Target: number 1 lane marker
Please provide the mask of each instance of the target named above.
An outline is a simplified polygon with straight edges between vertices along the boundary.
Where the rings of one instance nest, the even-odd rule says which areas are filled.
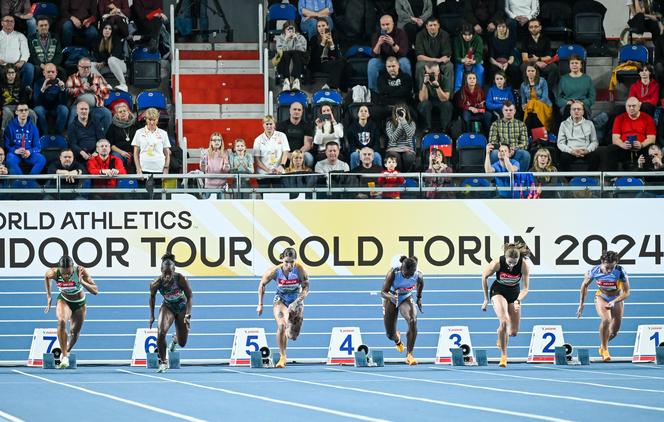
[[[445,406],[461,408],[505,415],[525,417],[533,419],[555,422],[569,422],[569,420],[528,413],[504,410],[481,406],[469,405],[419,397],[384,392],[351,387],[346,387],[333,384],[329,384],[283,377],[260,374],[224,369],[224,371],[259,377],[262,377],[312,385],[342,390],[354,391],[365,394],[371,394],[403,400],[410,400]],[[328,370],[355,373],[357,372],[335,369]],[[362,372],[362,374],[368,374],[368,372]]]
[[[87,393],[93,395],[102,397],[137,407],[181,419],[193,422],[205,422],[205,420],[192,417],[160,408],[130,400],[104,393],[80,387],[70,384],[56,381],[46,378],[23,372],[19,370],[13,370],[13,372],[54,384],[66,387]]]
[[[267,397],[231,390],[183,381],[134,372],[122,369],[118,369],[118,371],[138,376],[152,378],[170,382],[224,393],[232,395],[250,398],[277,404],[281,406],[290,406],[349,418],[373,422],[388,422],[384,419],[375,418],[326,408],[289,401],[285,401],[282,399],[274,399]],[[229,371],[242,374],[246,374],[244,372],[236,371]]]

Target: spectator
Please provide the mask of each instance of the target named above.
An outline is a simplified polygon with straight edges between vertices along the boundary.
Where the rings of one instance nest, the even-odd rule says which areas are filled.
[[[95,55],[97,61],[91,63],[92,67],[91,69],[92,73],[101,76],[101,72],[106,69],[110,70],[119,83],[116,87],[117,90],[128,91],[125,76],[127,69],[123,48],[122,40],[118,36],[113,33],[113,27],[111,23],[105,23],[102,29],[102,36]]]
[[[379,73],[385,69],[385,61],[388,57],[393,56],[397,57],[402,72],[412,75],[410,63],[407,57],[409,48],[408,37],[404,30],[395,27],[393,18],[389,15],[383,15],[380,19],[380,32],[373,35],[372,40],[372,50],[374,58],[370,59],[367,69],[368,77],[368,88],[373,91],[377,91],[377,82]]]
[[[252,174],[254,173],[254,161],[252,156],[247,150],[246,143],[244,139],[239,138],[234,140],[233,146],[232,150],[228,153],[229,159],[230,171],[231,173]]]
[[[495,31],[498,25],[498,20],[505,22],[505,11],[504,0],[471,0],[471,6],[472,14],[467,18],[467,22],[472,25],[476,33],[481,34],[485,31],[491,33]]]
[[[375,163],[374,152],[370,147],[364,147],[359,151],[360,163],[357,167],[352,167],[351,173],[368,174],[379,174],[383,171],[382,166]],[[359,192],[356,197],[359,199],[376,198],[380,196],[380,192],[375,191],[374,189],[376,185],[376,178],[363,176],[358,176],[357,181],[357,187],[369,187],[369,192]]]
[[[77,159],[82,162],[88,161],[96,151],[96,142],[104,137],[104,132],[98,122],[94,118],[90,118],[90,109],[87,103],[83,101],[76,105],[75,119],[68,127],[68,136],[69,144],[74,152]]]
[[[640,102],[635,97],[629,97],[625,103],[626,111],[615,118],[612,130],[612,144],[603,148],[601,152],[600,167],[600,171],[616,171],[620,163],[627,170],[636,164],[639,155],[646,151],[648,146],[656,142],[656,132],[654,120],[646,113],[640,113]]]
[[[425,69],[425,65],[429,63],[434,63],[439,66],[444,79],[447,84],[442,87],[445,92],[451,92],[454,86],[454,74],[453,65],[451,61],[452,53],[452,47],[448,33],[441,29],[439,20],[433,16],[426,20],[426,30],[418,32],[415,42],[415,52],[417,60],[415,74],[415,78],[417,86],[421,86]]]
[[[529,129],[537,127],[544,127],[551,131],[553,117],[552,104],[549,98],[548,84],[544,79],[540,77],[539,68],[535,65],[528,65],[526,68],[526,77],[520,88],[520,93],[525,120]],[[537,123],[527,124],[534,120],[529,120],[531,114],[537,118]]]
[[[95,24],[97,20],[97,5],[95,1],[83,0],[62,0],[60,3],[60,16],[62,20],[62,45],[66,47],[75,45],[73,41],[75,34],[83,37],[85,41],[84,46],[91,50],[93,50],[98,38],[98,32]]]
[[[130,12],[130,8],[127,0],[98,0],[98,15],[101,19],[102,27],[108,23],[112,25],[114,33],[118,35],[120,39],[125,39],[128,35],[128,27]]]
[[[570,108],[570,116],[561,123],[558,134],[557,145],[561,153],[559,156],[559,162],[560,166],[563,171],[572,171],[572,162],[580,162],[584,164],[587,170],[595,171],[598,167],[599,161],[599,156],[597,150],[599,144],[595,127],[592,121],[584,118],[584,104],[579,101],[574,101]]]
[[[110,140],[112,154],[116,156],[122,160],[125,167],[129,172],[133,173],[134,169],[132,141],[138,128],[135,114],[131,112],[127,103],[123,101],[119,101],[114,108],[115,113],[111,125],[106,133],[106,139]]]
[[[460,25],[464,22],[470,22],[472,19],[472,5],[470,0],[436,0],[435,13],[439,18],[442,28],[449,33],[457,33],[460,29]],[[448,22],[446,19],[448,15],[461,15],[461,21],[450,19]]]
[[[378,94],[380,103],[385,106],[392,106],[398,103],[410,103],[412,100],[413,85],[411,76],[400,69],[400,62],[396,57],[392,56],[386,59],[386,70],[382,71],[378,78]],[[381,117],[390,113],[383,111]]]
[[[503,144],[500,145],[498,151],[498,161],[492,164],[491,162],[490,155],[494,148],[494,144],[488,143],[486,147],[486,153],[484,165],[485,171],[487,173],[515,173],[519,171],[519,162],[510,158],[510,149],[509,145]],[[502,198],[510,198],[512,195],[511,190],[511,181],[510,177],[495,177],[495,183],[497,188],[510,188],[509,190],[499,190],[498,195]]]
[[[555,191],[542,191],[542,186],[558,186],[558,179],[555,174],[558,172],[557,168],[554,166],[550,151],[546,148],[540,148],[534,153],[533,165],[530,171],[534,173],[551,173],[551,175],[541,175],[535,176],[536,189],[537,193],[536,197],[547,198],[552,198],[559,197]]]
[[[314,157],[311,152],[313,140],[313,127],[311,123],[304,120],[303,115],[304,106],[299,102],[294,102],[290,105],[289,112],[289,119],[280,122],[277,127],[277,131],[285,133],[291,151],[299,150],[303,152],[306,166],[312,168],[314,164]]]
[[[81,58],[78,62],[78,71],[70,76],[67,80],[66,85],[69,96],[73,99],[74,103],[70,109],[69,124],[75,119],[76,103],[83,101],[87,103],[91,111],[92,118],[99,122],[101,127],[105,131],[109,128],[112,120],[112,116],[111,111],[104,107],[104,100],[109,96],[109,87],[104,78],[100,75],[91,73],[91,62],[89,58]]]
[[[409,41],[409,45],[412,45],[415,41],[417,33],[423,28],[424,24],[432,15],[432,4],[430,1],[414,0],[396,0],[397,23],[397,27],[405,30]]]
[[[444,78],[440,72],[440,68],[436,63],[428,62],[425,68],[425,72],[422,84],[419,90],[418,96],[419,102],[417,110],[424,119],[425,123],[424,128],[424,132],[428,132],[434,128],[432,119],[433,109],[438,110],[440,126],[435,129],[447,132],[453,112],[451,100],[451,92],[443,88],[450,85]]]
[[[283,79],[282,91],[296,90],[300,90],[300,78],[302,78],[304,73],[306,50],[307,52],[307,42],[304,36],[297,33],[295,24],[291,21],[287,21],[281,34],[275,37],[277,54],[274,60],[278,60],[276,67],[276,80]]]
[[[318,173],[325,174],[333,172],[349,172],[350,170],[348,164],[340,160],[339,159],[339,147],[338,143],[332,141],[325,144],[325,159],[317,162],[315,166],[315,172]]]
[[[32,12],[31,0],[9,0],[7,1],[3,1],[0,10],[0,16],[4,16],[11,15],[15,20],[15,26],[17,31],[22,33],[29,37],[33,36],[36,32],[36,24]]]
[[[41,173],[46,163],[46,159],[41,153],[41,146],[39,132],[28,113],[29,109],[27,103],[23,102],[19,102],[16,108],[16,117],[10,121],[4,132],[4,140],[5,150],[7,151],[6,164],[10,174],[19,175],[24,174],[19,164],[24,163],[31,166],[30,175],[36,175]]]
[[[74,159],[74,152],[69,148],[65,148],[60,151],[59,159],[50,164],[47,170],[47,174],[56,174],[60,176],[60,187],[64,189],[79,189],[82,181],[76,178],[85,173],[85,167]],[[75,195],[67,195],[66,193],[64,198],[61,193],[61,199],[74,199]],[[51,183],[52,187],[55,187],[55,183]]]
[[[400,176],[398,171],[396,170],[398,161],[396,156],[387,154],[385,161],[385,169],[382,173],[382,176],[378,178],[377,182],[379,186],[386,188],[395,188],[403,186],[405,182],[404,177]],[[381,193],[384,199],[400,199],[400,191],[385,191]]]
[[[630,18],[627,23],[629,28],[635,33],[642,34],[649,31],[653,36],[653,38],[661,33],[664,26],[661,21],[662,17],[655,9],[652,1],[634,0],[629,0],[625,2],[629,9],[629,14]]]
[[[134,160],[136,168],[136,172],[139,176],[143,174],[152,175],[161,174],[165,175],[169,174],[170,161],[171,155],[171,145],[167,133],[163,130],[157,127],[159,116],[159,111],[154,108],[148,108],[145,113],[146,122],[146,126],[137,130],[131,144],[134,148]],[[158,186],[162,184],[158,182],[154,184]]]
[[[659,102],[659,97],[660,87],[658,83],[654,78],[655,77],[652,65],[646,64],[639,72],[640,79],[633,83],[630,88],[628,96],[637,98],[641,103],[641,110],[653,117]]]
[[[9,172],[5,164],[5,159],[6,155],[5,148],[0,146],[0,175],[5,175],[9,174]],[[0,181],[0,187],[4,187],[4,183]]]
[[[57,67],[58,78],[65,80],[67,76],[64,68],[60,67],[62,63],[62,48],[59,40],[50,31],[50,22],[48,17],[40,16],[37,20],[37,33],[28,39],[28,45],[30,57],[30,61],[34,66],[36,72],[43,72],[46,64],[51,63]],[[37,82],[36,86],[40,85]],[[34,91],[37,91],[37,86]]]
[[[449,174],[453,173],[453,169],[446,163],[442,152],[439,148],[432,147],[429,156],[429,166],[425,173],[434,174]],[[423,181],[427,187],[434,188],[441,188],[452,187],[453,185],[452,179],[448,177],[429,177],[423,176]],[[455,196],[453,192],[449,191],[435,191],[427,191],[425,197],[431,199],[454,199]]]
[[[519,164],[519,168],[528,169],[530,165],[530,161],[531,157],[528,151],[528,143],[529,141],[526,127],[523,122],[515,118],[516,106],[507,100],[503,105],[502,113],[503,117],[492,124],[489,133],[489,142],[495,147],[500,144],[509,146],[509,158],[516,160]],[[499,151],[496,147],[491,153],[491,162],[494,163],[499,160]]]
[[[50,134],[47,116],[55,116],[55,134],[61,135],[63,134],[67,123],[69,110],[67,106],[67,96],[65,90],[65,83],[57,77],[57,67],[51,63],[46,63],[43,69],[43,79],[38,89],[38,95],[35,95],[35,107],[34,111],[36,115],[41,134]]]
[[[519,67],[516,63],[517,40],[514,32],[509,30],[507,25],[504,20],[496,19],[496,29],[493,35],[489,39],[489,53],[492,73],[494,74],[498,71],[501,71],[508,75],[509,84],[516,87],[521,84],[521,72]]]
[[[663,155],[660,147],[655,144],[651,144],[647,150],[648,154],[647,158],[645,154],[640,155],[637,162],[638,169],[641,171],[663,171],[664,167],[664,164],[662,160]]]
[[[2,108],[2,129],[4,130],[13,117],[17,104],[21,102],[29,103],[32,95],[32,88],[21,83],[20,75],[14,65],[9,64],[4,67],[4,78],[0,79],[0,105]],[[37,120],[34,111],[30,110],[29,114],[34,123]]]
[[[505,11],[508,18],[507,22],[512,32],[516,32],[517,28],[523,28],[523,32],[527,28],[530,21],[538,16],[539,12],[539,0],[505,0]]]
[[[332,0],[299,0],[297,5],[301,18],[301,23],[300,27],[303,34],[307,35],[307,40],[311,40],[316,35],[317,19],[322,18],[326,20],[330,29],[333,27],[333,21],[331,16],[334,11],[333,7]]]
[[[341,148],[341,141],[344,136],[344,130],[343,125],[339,122],[337,122],[331,107],[325,103],[320,110],[320,116],[315,121],[315,133],[313,139],[313,144],[318,146],[317,158],[321,160],[323,156],[327,156],[327,143],[334,142]]]
[[[548,84],[552,89],[556,87],[558,80],[558,68],[553,59],[551,52],[551,42],[545,35],[541,34],[542,28],[541,22],[537,19],[531,19],[528,24],[529,34],[523,39],[521,48],[522,62],[521,68],[524,73],[528,65],[532,65],[536,66],[541,74],[547,78]]]
[[[343,78],[345,70],[346,63],[345,59],[341,53],[339,45],[335,40],[326,19],[322,18],[317,18],[316,35],[309,42],[309,62],[308,66],[310,71],[328,73],[327,83],[321,89],[331,89],[347,88]]]
[[[454,92],[458,92],[461,87],[464,74],[471,72],[477,76],[477,81],[480,87],[483,83],[484,68],[482,64],[483,59],[484,45],[480,36],[474,33],[473,29],[469,25],[465,24],[461,26],[460,36],[456,37],[454,43],[455,79]]]
[[[160,43],[160,33],[162,24],[168,20],[167,16],[163,13],[162,0],[134,0],[132,4],[133,16],[138,28],[139,33],[145,37],[148,41],[148,47],[151,52],[158,52]]]
[[[111,148],[110,142],[106,139],[99,139],[96,144],[96,154],[87,161],[87,169],[89,174],[105,176],[108,178],[96,179],[93,180],[93,187],[98,188],[104,188],[111,189],[117,186],[117,176],[121,174],[128,174],[121,159],[115,156],[110,154]]]
[[[253,149],[255,161],[255,169],[258,174],[283,174],[285,171],[285,165],[288,160],[290,149],[288,139],[284,133],[275,130],[275,123],[274,118],[270,115],[263,117],[263,124],[264,132],[254,140]],[[259,179],[259,182],[264,185],[272,185],[273,179]]]
[[[412,119],[408,107],[404,104],[397,104],[394,108],[390,119],[386,122],[387,146],[386,152],[394,155],[397,159],[398,167],[401,171],[406,173],[412,170],[416,155],[415,148],[415,140],[416,124]]]
[[[305,165],[304,154],[301,150],[294,150],[291,154],[289,166],[285,170],[285,174],[291,175],[288,177],[283,177],[283,186],[290,189],[295,189],[312,188],[316,183],[316,177],[313,176],[312,169],[308,166]],[[299,196],[300,192],[291,192],[290,197],[293,199]],[[298,174],[303,175],[298,177],[294,175]]]
[[[2,31],[0,31],[0,68],[4,69],[8,65],[14,65],[16,69],[20,72],[20,79],[24,87],[31,87],[34,79],[34,66],[29,62],[30,54],[27,39],[24,34],[14,30],[14,26],[15,18],[10,15],[3,15],[2,20]]]
[[[374,121],[370,119],[371,115],[367,105],[363,105],[359,107],[357,114],[357,120],[352,120],[348,128],[344,131],[345,135],[346,144],[350,153],[350,168],[354,169],[360,165],[361,160],[360,156],[363,149],[368,147],[371,151],[372,158],[377,166],[381,166],[382,160],[379,151],[381,147],[380,141],[381,131]]]
[[[207,175],[222,174],[226,174],[230,172],[230,164],[227,153],[224,149],[224,144],[221,133],[217,132],[213,132],[210,137],[208,149],[201,149],[200,166],[200,170]],[[209,178],[205,177],[205,189],[220,189],[227,185],[227,178]]]
[[[464,123],[465,131],[473,131],[472,122],[478,122],[483,127],[482,132],[486,133],[487,129],[485,116],[486,110],[486,97],[483,90],[478,82],[477,76],[474,73],[470,72],[464,75],[465,82],[460,92],[457,96],[457,105],[462,111],[462,119]],[[474,132],[481,132],[475,129]]]
[[[505,102],[506,101],[516,104],[515,98],[511,87],[507,85],[507,81],[505,73],[501,70],[497,70],[494,75],[494,84],[487,93],[486,100],[486,106],[487,114],[491,117],[487,118],[488,126],[493,119],[502,117],[502,109]]]
[[[556,92],[556,103],[560,110],[563,119],[566,119],[570,114],[570,106],[575,101],[579,101],[583,102],[588,118],[592,117],[591,107],[595,104],[596,94],[593,81],[590,76],[582,72],[583,63],[580,57],[573,55],[569,58],[570,72],[562,77],[559,82]]]

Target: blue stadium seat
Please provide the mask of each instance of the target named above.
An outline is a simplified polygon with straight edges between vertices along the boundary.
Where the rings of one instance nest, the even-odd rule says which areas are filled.
[[[453,144],[451,138],[447,135],[443,133],[429,133],[422,138],[422,166],[426,169],[429,165],[429,159],[432,149],[436,148],[440,150],[444,157],[451,157],[453,152]]]
[[[136,109],[139,111],[147,109],[152,107],[161,110],[166,110],[167,108],[166,99],[163,93],[156,91],[144,91],[139,94],[136,99]]]
[[[634,177],[618,177],[614,183],[615,188],[632,188],[628,190],[618,190],[613,192],[613,197],[617,198],[636,197],[639,192],[643,191],[643,189],[637,189],[639,188],[643,188],[645,184],[643,179]]]
[[[312,99],[312,104],[319,105],[323,103],[331,103],[337,105],[343,104],[343,99],[341,95],[338,91],[331,89],[324,90],[320,90],[314,93]]]
[[[104,106],[109,109],[114,102],[118,100],[125,100],[132,111],[134,105],[133,96],[129,93],[121,90],[119,90],[109,92],[109,96],[104,102]]]
[[[65,47],[62,51],[62,65],[66,70],[68,74],[71,74],[77,72],[77,68],[78,62],[81,58],[87,58],[92,59],[93,55],[88,49],[84,47],[74,46]]]
[[[51,3],[47,3],[41,2],[43,3],[35,3],[33,15],[34,17],[45,16],[52,18],[55,18],[59,16],[59,9],[55,4]],[[53,22],[50,23],[53,24]]]
[[[648,50],[644,45],[628,44],[621,48],[618,55],[619,63],[624,63],[630,61],[640,63],[642,66],[648,63],[649,57]],[[639,70],[621,70],[615,73],[618,81],[627,85],[630,85],[639,79]]]
[[[276,25],[277,21],[295,21],[297,14],[297,10],[295,6],[290,4],[278,3],[280,4],[273,4],[268,8],[266,20],[266,29],[268,36],[268,42],[275,36],[281,34],[281,28],[277,28]]]
[[[280,122],[289,118],[289,109],[292,103],[297,102],[301,103],[303,106],[303,119],[308,120],[308,116],[309,114],[308,97],[306,93],[302,91],[282,91],[277,98],[277,121]]]
[[[45,135],[40,138],[41,150],[42,155],[46,158],[47,165],[59,159],[59,157],[61,150],[68,147],[68,142],[66,138],[60,135]]]
[[[587,58],[587,53],[584,47],[580,45],[574,44],[562,44],[558,49],[556,53],[558,57],[559,61],[559,73],[561,76],[569,73],[569,58],[574,55],[578,56],[585,62]]]
[[[348,86],[362,85],[366,86],[368,82],[367,66],[369,61],[373,54],[370,46],[364,46],[354,45],[347,50],[345,54],[348,71]]]
[[[486,152],[485,150],[487,142],[485,137],[481,134],[469,133],[463,133],[457,140],[457,152],[458,158],[457,171],[461,173],[484,173],[484,160]]]
[[[124,178],[118,180],[117,188],[122,189],[134,189],[138,188],[138,183],[136,179],[128,179]]]

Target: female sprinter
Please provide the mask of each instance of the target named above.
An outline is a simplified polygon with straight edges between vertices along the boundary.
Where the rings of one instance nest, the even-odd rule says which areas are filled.
[[[56,314],[58,321],[57,337],[62,353],[60,360],[59,368],[63,369],[69,366],[69,354],[78,339],[86,314],[86,296],[83,288],[94,295],[98,295],[98,288],[84,267],[74,265],[71,257],[64,255],[60,259],[56,268],[50,268],[45,275],[45,287],[47,298],[47,305],[44,312],[48,313],[50,309],[52,300],[51,295],[51,282],[55,281],[60,292],[56,300]],[[70,338],[67,337],[66,324],[70,321]]]
[[[266,286],[272,279],[277,281],[277,290],[273,302],[273,312],[277,325],[277,338],[281,357],[275,367],[284,368],[286,364],[286,348],[288,339],[296,340],[299,335],[303,321],[303,315],[304,309],[303,302],[309,292],[309,279],[308,274],[301,264],[296,262],[297,252],[293,247],[287,247],[279,256],[281,263],[266,272],[259,283],[257,312],[260,317],[263,311],[263,298]]]
[[[151,328],[155,320],[154,314],[156,291],[160,292],[164,299],[159,310],[157,344],[159,359],[158,373],[165,372],[168,367],[166,351],[166,336],[174,321],[176,328],[176,333],[173,337],[169,350],[174,351],[177,345],[184,347],[187,341],[190,328],[193,293],[185,276],[175,271],[175,256],[169,252],[162,256],[161,270],[162,275],[150,284],[150,297],[149,301],[150,315],[149,327]]]
[[[600,343],[599,354],[603,361],[610,361],[611,357],[608,350],[608,342],[617,336],[622,320],[624,308],[623,304],[625,299],[630,295],[629,280],[622,266],[618,265],[618,253],[611,251],[604,251],[600,259],[600,263],[588,271],[581,286],[579,306],[577,312],[577,317],[580,318],[583,312],[585,297],[590,285],[594,280],[598,287],[595,297],[595,307],[598,315],[601,319],[599,330]]]
[[[417,270],[417,257],[400,257],[401,265],[393,268],[387,273],[382,290],[384,322],[387,337],[395,342],[396,350],[403,353],[404,349],[397,327],[398,311],[408,323],[407,340],[407,351],[406,364],[411,365],[417,365],[417,362],[413,356],[413,352],[417,335],[417,311],[415,304],[422,313],[422,294],[424,283],[422,273]],[[416,301],[413,300],[413,291],[416,287]]]
[[[484,294],[484,300],[481,310],[486,311],[489,296],[487,279],[496,272],[496,279],[491,286],[490,295],[493,308],[499,320],[497,347],[501,350],[500,367],[507,367],[507,350],[508,336],[516,336],[519,330],[521,301],[528,294],[529,282],[529,268],[526,261],[530,253],[529,249],[523,242],[509,243],[504,245],[504,254],[499,258],[491,261],[484,270],[482,274],[482,286]],[[523,289],[520,289],[520,280],[523,280]]]

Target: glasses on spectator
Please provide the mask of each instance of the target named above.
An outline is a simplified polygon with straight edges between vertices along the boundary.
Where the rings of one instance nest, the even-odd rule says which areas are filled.
[[[222,139],[218,137],[214,137],[213,136],[212,141],[221,141]]]
[[[90,65],[86,66],[79,65],[78,67],[84,69],[90,69],[91,67]]]

